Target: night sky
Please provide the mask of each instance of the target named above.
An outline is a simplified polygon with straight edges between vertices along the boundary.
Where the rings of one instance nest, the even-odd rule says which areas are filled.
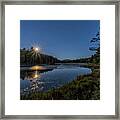
[[[98,20],[21,20],[20,23],[20,48],[31,48],[31,46],[40,47],[43,54],[44,53],[45,54],[54,56],[60,59],[73,59],[91,56],[91,55],[95,53],[89,50],[90,42],[91,39],[96,36],[97,31],[98,32],[100,24],[100,21]]]

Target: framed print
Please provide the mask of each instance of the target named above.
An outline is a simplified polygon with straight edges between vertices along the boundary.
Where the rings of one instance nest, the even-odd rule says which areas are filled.
[[[119,1],[80,1],[11,1],[1,2],[1,10],[2,8],[1,17],[1,63],[1,118],[6,119],[77,119],[119,119],[119,71],[118,67],[119,47]]]

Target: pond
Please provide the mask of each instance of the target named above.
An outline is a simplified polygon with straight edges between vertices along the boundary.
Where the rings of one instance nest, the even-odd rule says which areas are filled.
[[[43,91],[47,91],[53,88],[57,88],[63,86],[63,85],[68,83],[75,79],[76,79],[77,76],[80,75],[90,74],[91,73],[91,69],[78,66],[79,65],[58,65],[52,69],[52,66],[51,68],[50,66],[51,69],[49,69],[42,71],[36,69],[32,70],[26,69],[22,69],[22,67],[21,66],[20,77],[20,90],[21,94],[25,94],[31,92]]]

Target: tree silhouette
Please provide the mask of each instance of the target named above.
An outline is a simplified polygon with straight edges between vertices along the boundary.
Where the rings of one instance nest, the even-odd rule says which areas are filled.
[[[99,30],[96,35],[96,36],[91,39],[90,44],[92,44],[92,47],[89,47],[89,50],[97,52],[95,54],[91,56],[91,62],[97,64],[101,63],[100,62],[100,30]]]
[[[98,31],[95,37],[92,38],[90,42],[92,45],[92,47],[89,47],[89,50],[94,51],[98,51],[99,48],[100,50],[100,32]]]

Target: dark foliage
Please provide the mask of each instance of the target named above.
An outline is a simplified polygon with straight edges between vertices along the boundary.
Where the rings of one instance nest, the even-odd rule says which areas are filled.
[[[34,56],[32,52],[33,48],[32,46],[30,50],[27,50],[24,48],[20,50],[20,65],[23,66],[30,66],[34,65],[38,64],[36,65],[43,64],[52,64],[60,62],[60,60],[58,60],[58,59],[54,57],[49,55],[42,54],[38,53],[40,54],[36,56],[35,55]]]

